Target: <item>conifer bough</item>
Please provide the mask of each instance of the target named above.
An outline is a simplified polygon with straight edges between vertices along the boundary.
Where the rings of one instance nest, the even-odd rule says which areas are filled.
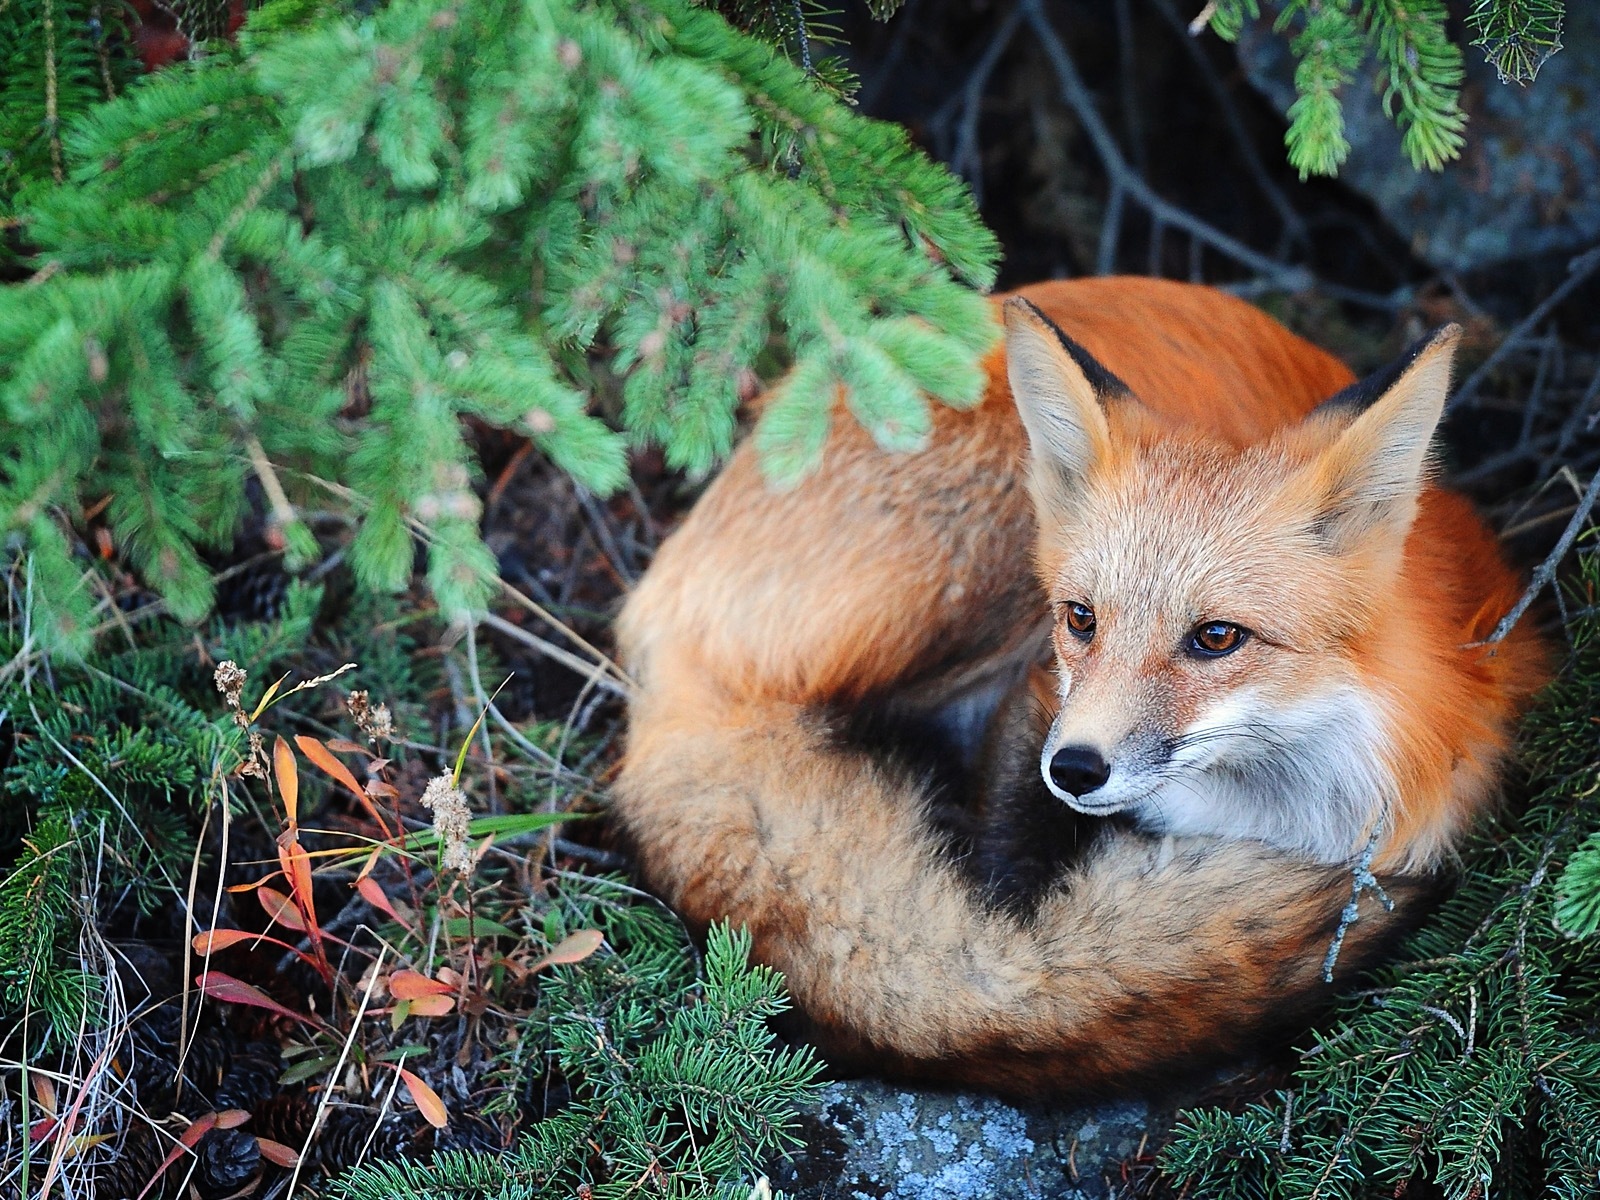
[[[774,362],[774,338],[794,365],[757,429],[774,477],[793,483],[814,465],[839,394],[885,448],[916,447],[928,429],[927,395],[955,405],[977,400],[983,381],[975,360],[997,334],[984,298],[997,251],[962,185],[911,147],[900,128],[856,116],[768,46],[682,0],[399,0],[372,17],[295,25],[306,3],[278,0],[253,16],[236,47],[152,76],[77,120],[65,137],[69,181],[34,183],[17,204],[23,238],[36,250],[32,280],[0,289],[0,510],[10,551],[29,553],[36,633],[81,647],[94,614],[63,523],[101,506],[113,535],[176,614],[193,620],[209,609],[213,585],[198,548],[229,542],[255,474],[293,563],[316,552],[301,509],[349,506],[361,517],[350,559],[364,586],[394,589],[411,577],[415,536],[426,535],[430,585],[448,613],[482,607],[495,566],[481,539],[463,416],[524,433],[583,486],[606,493],[625,481],[628,440],[662,444],[670,464],[703,472],[731,445],[740,375]],[[589,402],[611,377],[620,378],[619,433]]]
[[[1345,137],[1341,90],[1353,80],[1369,55],[1375,60],[1375,84],[1381,93],[1384,110],[1402,132],[1402,149],[1415,167],[1437,171],[1460,155],[1467,120],[1458,103],[1464,75],[1462,50],[1449,38],[1445,0],[1279,0],[1274,28],[1290,34],[1290,49],[1296,61],[1294,80],[1297,97],[1289,110],[1290,125],[1285,135],[1289,161],[1302,175],[1335,175],[1351,150]],[[1467,21],[1488,61],[1496,67],[1502,82],[1531,83],[1544,62],[1559,49],[1565,0],[1473,0]],[[1227,41],[1236,40],[1246,21],[1261,17],[1262,0],[1209,0],[1195,27],[1209,26]]]

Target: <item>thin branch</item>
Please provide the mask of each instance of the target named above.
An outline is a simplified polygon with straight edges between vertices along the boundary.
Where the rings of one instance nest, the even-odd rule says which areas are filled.
[[[1600,494],[1600,470],[1593,475],[1579,503],[1556,545],[1535,570],[1529,584],[1516,604],[1501,620],[1486,640],[1487,644],[1498,643],[1508,635],[1542,591],[1553,581],[1557,570],[1582,530]]]
[[[1118,188],[1147,211],[1153,219],[1184,230],[1213,249],[1291,291],[1307,290],[1316,282],[1308,268],[1285,265],[1248,246],[1158,195],[1145,179],[1130,167],[1096,106],[1072,58],[1049,19],[1042,0],[1019,0],[1018,8],[1038,36],[1056,74],[1063,102],[1071,109],[1096,150],[1111,182],[1114,196]]]
[[[1255,185],[1277,214],[1291,242],[1297,246],[1309,243],[1309,233],[1304,220],[1272,178],[1243,122],[1230,94],[1210,59],[1195,38],[1195,32],[1180,17],[1171,0],[1149,0],[1152,6],[1177,35],[1233,138],[1242,162]]]
[[[588,679],[593,680],[595,685],[616,695],[626,697],[629,693],[628,687],[606,671],[606,663],[589,662],[491,612],[482,615],[481,622],[494,630],[523,643]]]
[[[983,92],[1001,56],[1013,39],[1022,19],[1021,10],[1013,9],[1003,20],[976,63],[961,93],[961,114],[955,148],[950,161],[951,169],[967,180],[976,204],[981,206],[983,199],[982,159],[978,144],[978,128]]]
[[[1460,387],[1447,403],[1446,412],[1467,404],[1502,359],[1525,339],[1531,331],[1541,325],[1553,310],[1600,268],[1600,246],[1595,246],[1570,261],[1567,278],[1529,314],[1510,331],[1495,350]]]

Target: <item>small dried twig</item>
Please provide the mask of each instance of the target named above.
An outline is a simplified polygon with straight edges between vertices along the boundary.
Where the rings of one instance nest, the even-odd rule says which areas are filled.
[[[485,613],[481,619],[484,625],[525,644],[583,676],[595,680],[595,685],[616,695],[627,697],[630,691],[629,685],[608,670],[621,672],[608,659],[598,662],[588,662],[541,637],[492,613]]]
[[[1384,818],[1380,816],[1360,857],[1353,866],[1351,898],[1341,912],[1340,921],[1324,960],[1322,976],[1325,982],[1332,983],[1333,972],[1349,927],[1360,919],[1359,900],[1364,891],[1373,891],[1387,911],[1393,911],[1394,903],[1384,890],[1371,869],[1384,825]]]
[[[1509,634],[1538,596],[1553,580],[1560,565],[1581,532],[1600,495],[1600,470],[1592,477],[1558,542],[1535,570],[1526,589],[1515,605],[1499,622],[1486,640],[1486,644],[1498,643]]]
[[[1244,244],[1157,194],[1147,181],[1129,165],[1096,106],[1072,58],[1050,20],[1042,0],[1019,0],[1018,10],[1034,30],[1056,74],[1063,102],[1071,109],[1090,140],[1110,180],[1113,198],[1120,192],[1146,210],[1154,220],[1181,230],[1287,291],[1304,291],[1316,283],[1313,275],[1307,268],[1286,265]],[[1102,267],[1105,243],[1102,239]]]
[[[1226,87],[1209,58],[1194,38],[1205,27],[1215,3],[1194,20],[1197,24],[1185,25],[1171,0],[1149,0],[1152,6],[1178,37],[1211,97],[1217,112],[1229,129],[1246,172],[1282,222],[1287,240],[1296,246],[1309,243],[1309,233],[1304,220],[1272,178]]]
[[[1566,298],[1600,268],[1600,246],[1595,246],[1570,261],[1567,278],[1531,312],[1509,332],[1496,349],[1463,383],[1446,405],[1447,412],[1468,404],[1494,368],[1536,328],[1540,326]]]
[[[978,122],[981,110],[983,93],[1002,54],[1010,44],[1022,22],[1021,9],[1013,9],[1005,17],[980,56],[960,94],[961,112],[955,149],[950,158],[950,168],[968,181],[975,203],[981,205],[983,201],[983,178],[981,153],[978,144]]]

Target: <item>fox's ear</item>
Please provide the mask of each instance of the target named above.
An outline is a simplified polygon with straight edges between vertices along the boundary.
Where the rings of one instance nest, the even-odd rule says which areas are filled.
[[[1005,303],[1007,371],[1010,387],[1029,439],[1032,461],[1030,467],[1036,498],[1042,504],[1066,503],[1085,476],[1110,453],[1110,430],[1104,407],[1106,402],[1130,396],[1127,387],[1028,301],[1016,296]]]
[[[1337,550],[1351,549],[1372,533],[1384,532],[1401,537],[1409,530],[1428,471],[1432,439],[1449,393],[1454,355],[1461,335],[1461,327],[1450,323],[1416,342],[1396,361],[1326,401],[1313,413],[1350,422],[1315,462],[1314,477],[1319,496],[1318,532]]]

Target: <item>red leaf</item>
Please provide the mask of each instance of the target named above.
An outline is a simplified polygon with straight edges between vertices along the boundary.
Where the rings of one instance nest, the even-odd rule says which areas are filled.
[[[262,1157],[285,1169],[292,1169],[299,1164],[299,1153],[288,1146],[274,1140],[257,1137],[257,1144]]]
[[[218,1124],[218,1113],[208,1113],[199,1117],[189,1125],[179,1137],[178,1143],[174,1145],[155,1172],[138,1194],[135,1200],[141,1200],[161,1178],[170,1167],[186,1150],[190,1151],[206,1133]]]
[[[279,842],[279,858],[291,887],[291,895],[303,922],[298,928],[307,932],[313,944],[313,950],[320,959],[322,952],[322,935],[314,912],[312,868],[309,855],[294,837]]]
[[[450,985],[427,977],[421,973],[408,969],[394,971],[388,981],[388,990],[396,1000],[414,1000],[424,996],[449,995],[453,990]]]
[[[531,966],[530,971],[536,972],[547,966],[573,964],[584,960],[596,952],[604,942],[604,935],[600,930],[587,929],[574,932]]]
[[[239,1004],[262,1008],[311,1026],[321,1028],[320,1022],[306,1014],[298,1013],[281,1004],[250,984],[221,972],[213,971],[206,975],[197,977],[195,981],[205,995],[222,1002]]]
[[[403,1068],[397,1068],[400,1076],[419,1111],[432,1126],[441,1129],[448,1124],[448,1112],[438,1094],[415,1074]]]
[[[270,887],[263,886],[257,889],[257,895],[263,908],[272,920],[296,932],[306,932],[306,923],[300,911],[289,897]]]
[[[359,893],[369,904],[388,915],[403,927],[409,929],[409,925],[396,909],[382,888],[375,880],[369,876],[361,879],[356,885]]]
[[[252,1114],[246,1110],[238,1109],[227,1109],[216,1113],[216,1124],[217,1128],[226,1130],[235,1128],[250,1120]]]
[[[357,783],[350,771],[320,741],[305,735],[296,735],[295,742],[302,752],[318,767],[350,791],[388,836],[389,830],[381,815],[365,792]]]

